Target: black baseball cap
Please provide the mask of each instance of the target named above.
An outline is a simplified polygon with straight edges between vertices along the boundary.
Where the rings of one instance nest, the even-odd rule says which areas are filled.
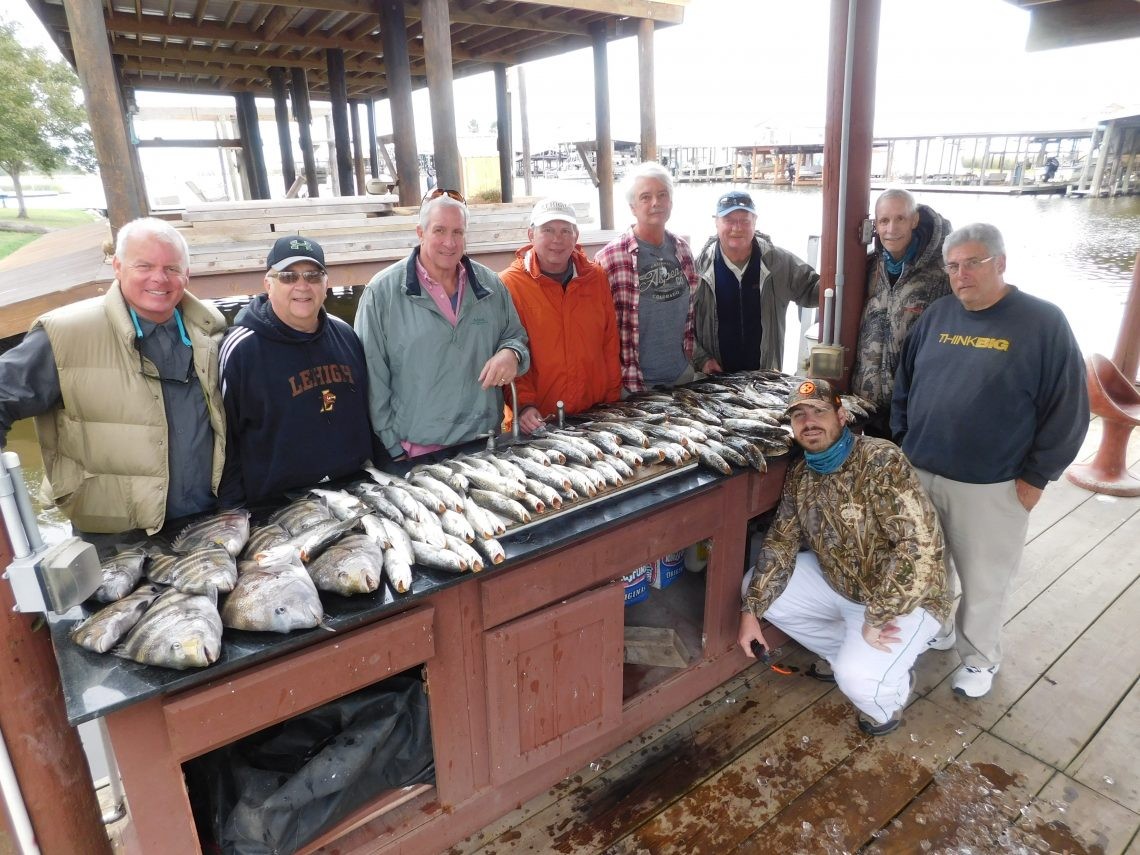
[[[739,210],[744,210],[756,216],[757,212],[752,198],[749,193],[742,191],[731,191],[718,198],[716,216],[720,217]]]
[[[325,261],[323,249],[316,241],[306,237],[294,235],[279,238],[274,244],[268,255],[266,269],[280,271],[299,261],[310,261],[318,265],[323,272],[325,268]]]

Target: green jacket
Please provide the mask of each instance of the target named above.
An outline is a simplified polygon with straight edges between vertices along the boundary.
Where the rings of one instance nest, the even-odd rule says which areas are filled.
[[[519,375],[528,371],[530,363],[527,337],[506,287],[494,271],[463,256],[468,281],[454,329],[419,283],[416,270],[418,247],[408,258],[381,271],[369,283],[359,301],[354,327],[364,347],[369,379],[369,408],[373,431],[391,456],[403,454],[402,439],[423,445],[455,445],[498,428],[503,418],[503,397],[498,389],[483,390],[477,378],[486,360],[505,347],[519,355]]]
[[[790,252],[772,244],[769,236],[757,231],[753,239],[753,253],[760,253],[761,347],[762,368],[777,370],[782,368],[787,309],[789,303],[794,302],[804,308],[818,305],[819,275],[811,266]],[[704,363],[711,358],[721,362],[718,325],[714,266],[717,240],[715,235],[708,240],[695,261],[699,284],[695,295],[694,316],[696,339],[692,362],[695,371],[702,372]]]
[[[56,363],[63,405],[35,418],[45,470],[44,491],[81,531],[110,533],[142,528],[154,534],[165,522],[168,476],[167,426],[160,380],[141,373],[134,328],[117,280],[103,298],[83,301],[48,312],[32,325],[47,332]],[[226,321],[216,309],[186,293],[179,306],[192,347],[194,371],[205,394],[214,441],[211,486],[216,493],[223,465],[225,445],[224,413],[219,390],[218,349]]]

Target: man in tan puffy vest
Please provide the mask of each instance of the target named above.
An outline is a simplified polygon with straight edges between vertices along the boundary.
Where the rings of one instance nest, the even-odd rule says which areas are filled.
[[[185,240],[169,223],[146,217],[126,224],[118,233],[113,262],[115,280],[105,295],[56,309],[38,318],[20,345],[0,357],[0,445],[14,420],[34,416],[45,465],[44,496],[61,508],[80,534],[121,533],[140,529],[151,535],[172,521],[214,510],[223,460],[225,429],[218,380],[218,345],[226,324],[220,312],[186,292],[190,258]]]

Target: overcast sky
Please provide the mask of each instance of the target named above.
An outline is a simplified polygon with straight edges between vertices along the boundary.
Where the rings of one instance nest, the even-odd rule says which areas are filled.
[[[1088,128],[1099,118],[1123,106],[1140,112],[1140,75],[1136,74],[1140,38],[1030,54],[1024,50],[1029,14],[1001,0],[882,0],[875,135]],[[823,139],[829,0],[691,0],[682,25],[658,30],[655,41],[658,136],[659,144],[732,145],[759,142],[814,142]],[[586,50],[525,65],[533,150],[559,142],[591,138],[594,132],[592,52]],[[639,139],[636,38],[611,43],[608,53],[613,131],[616,139]],[[473,118],[485,132],[495,116],[492,78],[488,73],[456,82],[457,123],[462,132]],[[30,40],[51,45],[23,0],[7,0],[4,14],[21,24]],[[422,150],[431,150],[427,92],[415,94],[417,132]],[[140,93],[139,104],[171,104],[179,96]],[[382,102],[378,106],[378,129],[383,133],[391,127]],[[516,119],[516,149],[522,147]]]

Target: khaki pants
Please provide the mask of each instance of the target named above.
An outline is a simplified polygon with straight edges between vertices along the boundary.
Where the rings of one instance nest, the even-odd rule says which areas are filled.
[[[1005,604],[1022,555],[1027,531],[1029,514],[1018,500],[1014,480],[990,484],[974,484],[955,481],[918,469],[916,473],[938,511],[960,596],[955,622],[957,633],[957,650],[964,664],[984,668],[1000,664],[1002,655],[1000,638]]]

